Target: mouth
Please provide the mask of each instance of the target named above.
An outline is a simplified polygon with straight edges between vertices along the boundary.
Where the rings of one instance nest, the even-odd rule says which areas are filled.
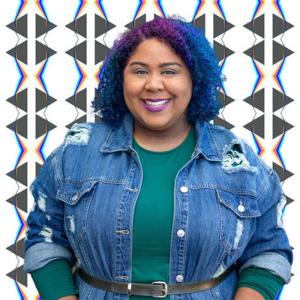
[[[159,112],[165,110],[169,105],[169,101],[170,103],[171,98],[167,99],[140,99],[144,102],[143,105],[145,109],[151,112]]]

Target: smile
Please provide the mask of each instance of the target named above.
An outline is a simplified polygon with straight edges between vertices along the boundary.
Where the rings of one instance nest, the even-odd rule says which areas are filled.
[[[143,99],[144,104],[144,108],[149,111],[154,112],[158,112],[164,110],[168,107],[168,103],[169,103],[171,99],[156,99],[151,101],[147,99]]]

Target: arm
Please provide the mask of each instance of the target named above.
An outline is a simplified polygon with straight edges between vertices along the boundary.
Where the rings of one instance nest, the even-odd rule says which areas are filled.
[[[265,298],[258,292],[253,289],[245,287],[239,287],[234,298],[234,300],[265,300]]]
[[[30,186],[30,189],[34,198],[34,205],[27,218],[27,229],[25,241],[25,248],[24,271],[29,273],[38,270],[54,260],[64,259],[68,261],[71,267],[74,263],[74,255],[64,230],[64,203],[56,199],[56,194],[57,190],[63,183],[62,159],[63,149],[63,144],[49,155],[41,169],[39,174]]]
[[[293,257],[291,248],[286,234],[282,225],[282,211],[285,204],[285,198],[283,193],[278,175],[272,170],[268,170],[267,178],[262,183],[262,188],[258,195],[257,201],[258,201],[262,215],[256,219],[256,229],[247,246],[238,261],[239,273],[249,267],[254,267],[264,269],[268,271],[282,279],[284,284],[290,282],[291,266]],[[236,295],[237,299],[245,294],[245,296],[251,292],[241,287],[237,291]]]

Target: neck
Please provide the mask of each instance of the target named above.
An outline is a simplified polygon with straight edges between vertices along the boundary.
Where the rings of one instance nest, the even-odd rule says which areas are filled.
[[[135,120],[134,131],[133,135],[135,139],[139,145],[146,149],[154,151],[167,151],[172,149],[176,147],[182,143],[186,137],[192,125],[186,122],[165,130],[153,130],[146,128],[139,124]]]

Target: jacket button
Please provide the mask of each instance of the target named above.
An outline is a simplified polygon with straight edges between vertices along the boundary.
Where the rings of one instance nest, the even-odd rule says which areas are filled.
[[[180,237],[184,237],[185,235],[185,231],[183,229],[179,229],[177,232],[177,236]]]
[[[245,211],[245,208],[243,204],[240,204],[238,207],[238,211],[242,213]]]
[[[77,200],[78,196],[77,192],[76,194],[73,195],[72,198],[73,201]]]
[[[177,283],[178,282],[182,282],[184,278],[183,275],[177,275],[176,278]]]
[[[188,191],[188,187],[186,186],[182,186],[181,185],[180,190],[182,193],[186,193]]]

